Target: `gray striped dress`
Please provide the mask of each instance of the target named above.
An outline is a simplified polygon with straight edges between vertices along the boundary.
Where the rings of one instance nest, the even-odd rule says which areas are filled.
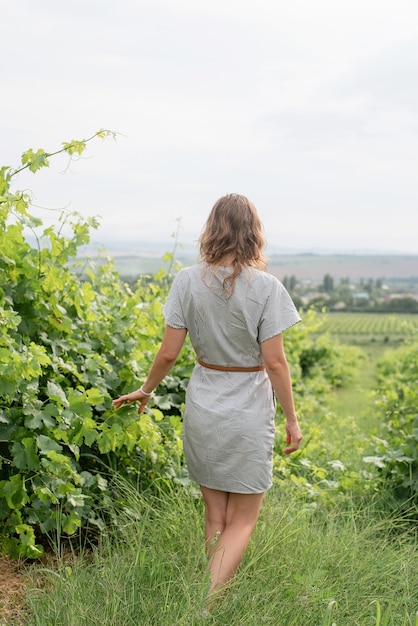
[[[225,372],[208,369],[197,363],[188,384],[183,421],[183,439],[184,451],[190,477],[199,484],[217,490],[240,493],[262,493],[272,485],[272,458],[275,430],[275,400],[270,381],[265,370],[253,372]],[[285,287],[273,275],[247,267],[236,280],[234,294],[228,298],[221,285],[230,268],[209,266],[203,263],[180,271],[174,280],[164,308],[166,323],[173,328],[187,328],[197,358],[206,363],[225,366],[252,367],[263,363],[260,347],[260,343],[279,334],[301,319]]]

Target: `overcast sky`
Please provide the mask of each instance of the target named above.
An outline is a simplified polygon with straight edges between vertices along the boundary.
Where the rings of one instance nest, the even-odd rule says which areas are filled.
[[[102,127],[119,133],[117,140],[91,142],[83,158],[65,171],[66,161],[52,161],[50,170],[19,176],[16,188],[31,188],[36,204],[50,208],[68,207],[83,214],[102,216],[95,241],[168,241],[181,218],[180,238],[185,244],[196,240],[213,202],[226,193],[235,192],[247,195],[258,206],[269,245],[286,251],[361,250],[418,253],[418,6],[415,0],[121,0],[0,0],[2,23],[2,59],[0,111],[0,165],[18,166],[21,153],[30,147],[54,151],[62,141],[86,138]]]

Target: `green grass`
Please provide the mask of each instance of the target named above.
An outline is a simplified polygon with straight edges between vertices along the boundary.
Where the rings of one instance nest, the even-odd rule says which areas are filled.
[[[349,626],[375,624],[379,607],[386,624],[396,626],[416,624],[415,614],[418,609],[418,568],[415,539],[398,531],[396,520],[385,519],[372,505],[326,509],[308,512],[295,494],[271,490],[266,498],[259,522],[239,573],[226,596],[210,616],[202,617],[207,583],[203,550],[203,513],[201,500],[183,491],[155,498],[142,497],[131,490],[126,493],[130,511],[120,514],[119,532],[104,536],[100,547],[73,560],[63,559],[52,569],[37,570],[28,597],[29,612],[26,626],[150,626],[251,625],[270,624],[274,626]],[[42,592],[35,583],[41,575],[44,581]]]
[[[331,410],[341,418],[343,417],[348,418],[354,417],[357,425],[362,429],[366,436],[380,428],[381,424],[373,406],[374,399],[373,390],[375,388],[377,371],[377,363],[390,349],[387,345],[374,343],[373,342],[368,345],[362,346],[361,350],[362,358],[358,360],[358,365],[352,383],[345,387],[336,389],[328,398]]]

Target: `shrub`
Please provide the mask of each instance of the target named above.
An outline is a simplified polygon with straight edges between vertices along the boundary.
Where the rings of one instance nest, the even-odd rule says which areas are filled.
[[[28,195],[10,191],[10,181],[25,166],[33,171],[48,164],[48,153],[30,150],[22,156],[21,169],[2,168],[0,183],[0,270],[1,274],[0,313],[3,322],[0,333],[0,515],[5,549],[13,556],[36,557],[43,551],[37,540],[43,535],[65,534],[71,537],[80,527],[101,528],[103,524],[100,513],[110,496],[108,477],[116,471],[135,480],[143,489],[156,478],[167,479],[182,475],[179,407],[182,403],[188,366],[184,357],[155,399],[154,406],[140,417],[133,406],[114,412],[111,399],[141,382],[159,342],[163,327],[161,304],[170,282],[163,276],[148,285],[142,281],[134,292],[121,282],[110,261],[105,259],[95,270],[86,269],[86,281],[74,272],[74,261],[79,247],[89,241],[90,229],[97,226],[97,219],[61,212],[56,227],[43,228],[42,221],[29,214],[30,199]],[[71,142],[62,148],[70,155],[82,150],[86,142]],[[35,234],[36,245],[32,247],[24,237],[27,227]],[[64,224],[70,232],[69,236],[61,235]]]
[[[381,414],[384,421],[383,437],[375,440],[375,456],[366,457],[365,461],[376,465],[380,471],[380,479],[392,492],[399,506],[416,518],[418,510],[418,389],[416,384],[418,379],[418,342],[413,340],[409,344],[392,353],[388,358],[382,360],[379,367],[379,383],[376,395],[376,408]]]

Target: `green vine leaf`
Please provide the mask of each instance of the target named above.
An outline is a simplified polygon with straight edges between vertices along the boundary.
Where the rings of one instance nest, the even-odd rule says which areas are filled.
[[[73,140],[70,142],[63,142],[63,146],[65,151],[70,155],[72,155],[76,154],[81,155],[84,151],[86,148],[86,142],[85,140],[81,141]]]
[[[22,154],[21,161],[22,165],[27,165],[30,170],[34,173],[43,167],[49,166],[48,156],[51,156],[43,150],[39,148],[35,153],[31,148],[28,151]]]
[[[66,395],[62,388],[59,384],[52,381],[48,381],[46,390],[48,397],[52,400],[56,402],[61,406],[65,407],[69,407],[69,403],[67,399]]]
[[[14,474],[6,481],[2,481],[0,484],[0,496],[4,497],[10,510],[20,510],[28,502],[28,498],[23,478],[18,474]]]
[[[13,454],[13,463],[19,470],[37,470],[40,465],[35,439],[27,437],[13,444],[11,449]]]

